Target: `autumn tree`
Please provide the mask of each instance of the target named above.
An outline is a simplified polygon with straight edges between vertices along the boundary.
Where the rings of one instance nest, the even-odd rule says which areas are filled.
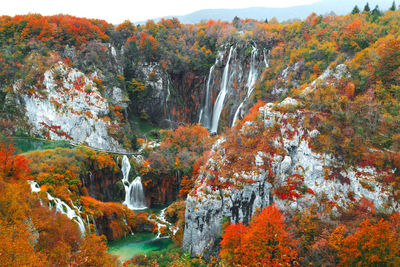
[[[247,227],[241,223],[236,224],[231,224],[226,228],[223,236],[222,237],[221,246],[221,250],[219,255],[222,260],[229,264],[234,265],[240,265],[243,261],[242,256],[243,252],[242,241],[244,234],[247,229]]]
[[[340,259],[339,266],[396,266],[400,264],[400,244],[399,233],[395,227],[398,227],[383,219],[374,224],[367,218],[361,224],[358,230],[353,234],[346,236],[347,228],[343,225],[339,225],[332,234],[330,239],[330,243],[338,252]]]
[[[80,245],[79,249],[79,253],[73,256],[72,266],[111,266],[109,267],[119,266],[119,262],[116,256],[108,254],[106,251],[107,250],[106,239],[104,236],[98,236],[94,234],[90,234],[92,235],[87,235],[83,241]]]
[[[276,206],[268,206],[259,214],[254,216],[248,226],[244,226],[241,224],[232,224],[226,228],[224,235],[222,236],[220,257],[226,263],[230,265],[257,266],[288,266],[297,265],[297,250],[296,243],[289,234],[285,228],[284,219],[283,215]]]

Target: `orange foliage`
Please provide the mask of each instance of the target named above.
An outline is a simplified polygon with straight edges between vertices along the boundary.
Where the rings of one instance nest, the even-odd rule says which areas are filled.
[[[253,121],[257,120],[257,116],[259,115],[259,108],[265,105],[265,102],[261,100],[257,100],[259,101],[251,107],[249,113],[243,118],[242,123],[245,123],[247,121]]]
[[[14,182],[18,180],[25,180],[29,178],[28,174],[29,172],[28,166],[27,166],[29,162],[27,158],[18,154],[15,154],[15,148],[12,144],[6,143],[0,143],[0,176],[4,181],[9,182]]]
[[[42,192],[32,194],[27,182],[29,170],[25,164],[29,161],[23,155],[13,154],[15,148],[9,144],[0,144],[0,259],[1,265],[10,266],[70,266],[77,265],[76,259],[80,258],[87,262],[116,262],[106,251],[106,247],[95,239],[87,240],[88,237],[81,237],[77,224],[64,215],[48,209],[47,205],[41,205],[38,199]],[[83,254],[83,248],[89,242],[92,249],[97,248],[97,254]],[[94,266],[81,261],[83,266]],[[57,168],[53,166],[49,171],[53,171]],[[34,180],[36,175],[31,175]]]
[[[343,237],[347,230],[343,225],[339,225],[338,227],[331,236],[330,243],[333,247],[339,251],[339,256],[341,259],[339,265],[342,266],[396,266],[400,264],[400,242],[398,228],[398,221],[392,224],[388,221],[381,219],[373,225],[367,217],[361,224],[359,229],[353,234]]]
[[[96,20],[91,20],[67,15],[43,16],[36,14],[31,14],[27,15],[19,15],[12,17],[4,16],[0,17],[0,28],[5,30],[2,34],[6,34],[11,30],[16,31],[15,34],[21,33],[19,35],[20,42],[25,39],[36,38],[42,41],[51,41],[63,43],[68,42],[75,45],[80,46],[94,39],[109,40],[109,38],[105,32],[109,24],[104,21]]]
[[[222,236],[220,258],[230,265],[257,266],[290,266],[297,265],[297,249],[296,244],[284,227],[284,218],[276,206],[267,206],[259,215],[255,215],[249,225],[245,226],[240,223],[236,225],[232,224],[226,228],[224,235]]]
[[[121,238],[132,232],[144,231],[150,229],[150,231],[156,228],[155,224],[147,219],[148,214],[143,212],[136,214],[125,206],[118,202],[102,202],[88,196],[82,196],[81,200],[86,213],[91,215],[97,220],[99,220],[107,224],[107,229],[111,230],[107,236],[110,240],[116,240]],[[123,221],[125,217],[127,224]]]

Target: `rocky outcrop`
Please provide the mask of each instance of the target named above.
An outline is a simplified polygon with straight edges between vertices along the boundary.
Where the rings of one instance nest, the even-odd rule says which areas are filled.
[[[60,62],[51,69],[45,72],[43,83],[44,87],[42,91],[37,88],[32,88],[27,94],[23,95],[23,100],[26,111],[26,115],[28,122],[32,127],[32,133],[54,140],[67,140],[73,143],[79,144],[84,143],[94,148],[109,151],[125,151],[119,143],[108,134],[110,128],[119,127],[118,122],[109,120],[109,105],[107,100],[102,96],[93,80],[96,76],[87,76],[81,72],[73,68],[68,67]]]
[[[294,99],[288,98],[279,104],[267,104],[259,109],[259,117],[267,134],[270,128],[280,129],[280,135],[273,140],[275,146],[282,147],[284,152],[275,155],[268,159],[271,164],[271,171],[274,179],[269,179],[269,171],[264,171],[241,174],[252,179],[253,183],[237,187],[217,190],[208,185],[207,180],[213,175],[204,171],[197,180],[197,186],[187,199],[186,203],[185,228],[183,243],[183,249],[188,250],[194,255],[201,254],[215,245],[216,240],[220,237],[221,225],[225,216],[233,222],[249,222],[252,216],[257,209],[265,207],[274,202],[283,210],[303,210],[313,204],[321,208],[328,205],[332,207],[333,214],[338,206],[346,207],[354,201],[358,201],[362,198],[367,198],[379,209],[390,211],[400,209],[399,203],[393,201],[391,187],[380,184],[384,177],[390,175],[391,171],[385,172],[379,171],[371,167],[363,168],[357,166],[351,167],[342,166],[336,159],[329,155],[313,152],[310,145],[313,139],[320,133],[316,130],[309,130],[303,127],[305,115],[312,115],[298,108],[302,104]],[[279,192],[288,185],[290,177],[301,177],[301,187],[294,190],[296,197],[286,197]],[[264,165],[263,151],[254,151],[254,166],[260,166]],[[241,132],[251,136],[254,122],[250,121],[242,125]],[[221,144],[226,141],[221,137],[213,148],[215,152],[222,150]],[[218,164],[226,164],[223,156]],[[207,164],[216,165],[211,158]],[[222,181],[224,177],[218,177]]]

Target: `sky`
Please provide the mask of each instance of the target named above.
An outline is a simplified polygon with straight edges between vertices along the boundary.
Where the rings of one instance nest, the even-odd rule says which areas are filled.
[[[43,15],[68,14],[80,17],[103,19],[110,23],[118,24],[127,19],[134,22],[171,15],[172,16],[185,15],[198,10],[204,9],[227,8],[267,7],[286,7],[314,3],[320,0],[194,0],[196,1],[187,0],[93,0],[0,0],[0,14],[13,16],[18,14],[39,13]]]

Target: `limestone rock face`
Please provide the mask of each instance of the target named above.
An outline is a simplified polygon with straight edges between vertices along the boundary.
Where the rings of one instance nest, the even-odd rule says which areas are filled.
[[[107,133],[110,127],[117,127],[117,122],[110,121],[109,116],[109,105],[107,100],[100,93],[93,81],[93,77],[88,77],[78,70],[66,66],[60,62],[51,69],[45,72],[43,84],[44,88],[41,92],[37,92],[34,88],[30,94],[23,95],[23,100],[26,111],[26,115],[28,122],[32,127],[31,132],[54,140],[67,140],[73,143],[79,144],[83,143],[97,149],[112,151],[124,151],[121,145]]]
[[[310,145],[311,139],[319,135],[318,130],[309,130],[303,127],[304,123],[305,111],[288,107],[302,104],[293,99],[287,99],[280,104],[269,103],[259,109],[259,117],[262,121],[266,131],[278,124],[282,136],[272,140],[276,146],[283,146],[285,153],[274,155],[270,160],[274,176],[273,181],[269,182],[267,173],[256,174],[252,173],[246,173],[247,177],[255,182],[235,189],[231,188],[214,190],[207,184],[207,180],[212,174],[205,172],[201,173],[196,182],[196,188],[186,200],[186,220],[183,244],[183,249],[188,250],[194,255],[201,254],[215,245],[216,240],[221,236],[221,225],[225,217],[230,218],[231,222],[249,222],[254,212],[274,203],[284,210],[303,210],[315,203],[320,208],[329,205],[346,207],[354,201],[359,201],[362,197],[373,201],[376,209],[399,210],[399,203],[393,201],[391,197],[392,191],[390,187],[383,187],[380,182],[387,173],[379,172],[371,167],[364,168],[357,166],[348,167],[340,165],[339,161],[329,155],[313,152]],[[276,194],[276,189],[287,184],[290,175],[301,175],[304,180],[302,185],[304,189],[297,192],[300,196],[293,199],[283,199]],[[254,166],[262,166],[261,152],[254,151]],[[219,145],[225,141],[221,137],[214,147],[214,151],[224,149]],[[249,131],[252,121],[242,125],[241,131]],[[292,112],[284,111],[284,107],[288,108]],[[224,159],[220,158],[220,164],[224,164]],[[334,213],[336,208],[332,208]]]

